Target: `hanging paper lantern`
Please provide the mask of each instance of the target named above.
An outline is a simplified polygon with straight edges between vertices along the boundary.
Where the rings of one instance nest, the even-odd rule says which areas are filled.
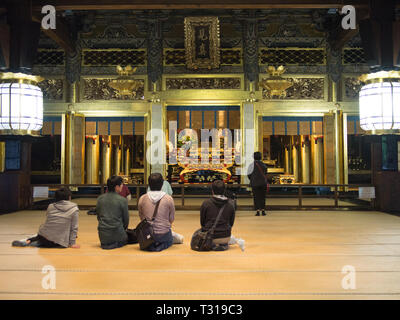
[[[399,72],[395,71],[386,72],[386,71],[361,76],[359,80],[368,83],[362,87],[359,94],[359,103],[360,125],[363,130],[368,131],[374,134],[385,134],[396,133],[400,128],[400,76]]]
[[[39,131],[43,125],[43,94],[37,83],[43,80],[43,79],[37,76],[28,75],[20,73],[4,73],[0,75],[0,130],[6,134],[28,134],[32,131]]]

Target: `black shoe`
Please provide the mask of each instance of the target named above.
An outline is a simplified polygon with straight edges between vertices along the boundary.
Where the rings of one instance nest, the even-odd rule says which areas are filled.
[[[260,212],[258,210],[255,216],[260,216]]]
[[[266,216],[266,214],[264,210],[262,212],[262,216]]]

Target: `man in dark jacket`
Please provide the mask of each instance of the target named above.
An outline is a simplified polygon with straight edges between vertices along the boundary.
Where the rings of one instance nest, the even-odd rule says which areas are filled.
[[[98,232],[102,249],[112,249],[124,246],[128,243],[128,239],[127,230],[129,223],[128,203],[126,198],[124,198],[118,194],[122,190],[123,180],[120,176],[112,176],[107,182],[108,192],[102,195],[98,198],[96,208],[98,223]]]
[[[212,197],[204,201],[200,210],[200,218],[201,228],[203,232],[210,230],[215,222],[221,208],[224,206],[223,210],[214,231],[213,238],[214,246],[215,244],[214,250],[219,251],[228,250],[228,244],[238,243],[242,250],[244,250],[244,241],[241,239],[231,238],[231,231],[235,218],[235,211],[233,202],[225,196],[225,186],[224,182],[220,180],[217,180],[212,183]]]
[[[266,165],[261,161],[261,152],[255,152],[253,158],[254,156],[254,162],[250,164],[248,173],[248,177],[250,181],[250,186],[252,187],[252,191],[254,200],[254,205],[256,212],[256,216],[260,216],[260,211],[264,217],[266,215],[265,210],[265,202],[267,187],[266,175],[267,171]]]

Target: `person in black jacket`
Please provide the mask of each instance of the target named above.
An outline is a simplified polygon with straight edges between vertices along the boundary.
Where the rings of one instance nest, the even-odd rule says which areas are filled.
[[[244,252],[244,240],[235,238],[231,235],[231,231],[235,218],[235,210],[233,201],[225,196],[225,183],[220,180],[215,180],[212,184],[212,197],[204,201],[200,210],[200,218],[201,228],[203,232],[210,230],[215,222],[221,208],[224,206],[221,216],[214,230],[213,238],[213,242],[215,246],[213,250],[218,251],[228,250],[228,244],[233,244],[237,243]]]
[[[267,170],[266,166],[261,160],[261,152],[255,152],[253,158],[254,156],[254,162],[250,164],[248,173],[248,177],[250,181],[250,185],[252,188],[253,197],[254,201],[254,207],[256,211],[256,216],[260,216],[260,211],[264,217],[266,215],[265,210],[265,202],[267,186],[266,176]]]

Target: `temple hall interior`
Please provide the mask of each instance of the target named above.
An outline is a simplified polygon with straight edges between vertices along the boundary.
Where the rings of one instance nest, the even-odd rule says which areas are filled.
[[[347,5],[338,0],[155,0],[7,0],[0,2],[0,257],[0,299],[158,299],[212,299],[400,299],[400,290],[400,96],[400,0],[355,0]],[[159,173],[169,182],[176,211],[172,230],[183,235],[184,241],[160,253],[142,252],[137,244],[104,251],[100,246],[95,211],[98,198],[107,193],[107,180],[120,175],[131,194],[128,204],[131,229],[139,223],[138,202],[148,191],[148,178],[151,173]],[[243,252],[234,244],[225,252],[197,252],[190,249],[192,233],[200,227],[200,209],[204,201],[212,197],[211,183],[221,179],[237,204],[232,234],[245,240],[246,248]],[[46,209],[56,201],[56,190],[67,186],[79,210],[78,249],[20,248],[10,245],[13,241],[34,235],[46,219]],[[267,171],[266,216],[255,216],[255,196],[247,173],[255,152],[259,152]],[[42,287],[42,267],[54,266],[57,273],[57,287],[49,290]],[[343,285],[344,267],[353,267],[357,275],[355,287]]]

